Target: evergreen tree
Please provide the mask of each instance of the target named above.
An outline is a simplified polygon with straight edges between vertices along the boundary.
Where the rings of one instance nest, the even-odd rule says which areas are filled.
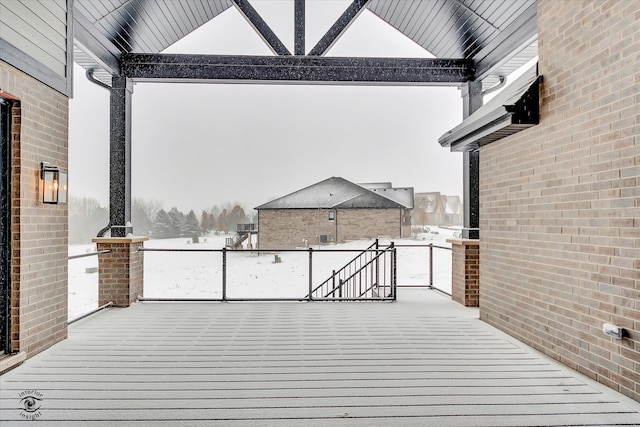
[[[185,215],[174,206],[168,213],[170,219],[171,229],[171,237],[179,237],[185,234],[184,227],[185,219]]]
[[[171,220],[167,212],[162,209],[160,209],[156,215],[155,220],[152,227],[153,237],[159,239],[168,238],[172,237]]]
[[[195,244],[200,235],[201,229],[196,216],[192,209],[187,215],[185,219],[183,230],[185,235],[194,239]]]

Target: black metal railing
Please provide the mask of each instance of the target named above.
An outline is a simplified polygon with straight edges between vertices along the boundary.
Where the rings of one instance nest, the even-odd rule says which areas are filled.
[[[246,249],[238,250],[225,248],[221,249],[176,249],[140,248],[139,251],[152,253],[157,252],[205,252],[221,254],[221,293],[219,298],[153,298],[140,296],[139,301],[178,301],[182,300],[215,301],[330,301],[391,301],[396,299],[396,290],[395,249],[391,243],[388,247],[382,248],[371,247],[366,249],[326,249],[316,250],[312,248],[304,249]],[[306,284],[306,294],[292,297],[229,297],[227,276],[230,268],[230,254],[241,254],[245,256],[252,254],[260,256],[273,255],[276,263],[282,253],[308,253],[308,280]],[[334,286],[334,292],[314,292],[324,285],[315,286],[314,278],[319,274],[314,274],[314,267],[315,257],[337,252],[342,253],[349,253],[358,252],[358,268],[341,268],[339,276],[337,272],[332,275],[338,282],[339,286]]]
[[[68,304],[74,305],[74,311],[69,310],[69,315],[68,324],[71,324],[112,305],[112,303],[108,303],[98,308],[98,275],[99,271],[98,264],[98,259],[100,255],[111,253],[111,249],[110,250],[94,251],[82,254],[68,256],[68,262],[83,259],[95,257],[95,262],[87,260],[80,262],[74,262],[74,265],[68,264],[68,279],[69,295]],[[88,290],[79,288],[88,285],[94,287],[95,291],[95,301],[80,300],[80,296],[86,296]],[[89,281],[84,280],[85,277],[92,277]],[[77,280],[82,283],[73,283]]]
[[[102,250],[104,251],[99,251],[82,254],[76,255],[68,256],[68,260],[72,260],[77,259],[89,257],[96,256],[103,254],[111,253],[111,250]]]
[[[253,223],[247,223],[245,224],[237,224],[236,229],[237,233],[246,232],[253,232],[257,231],[257,224]]]
[[[428,248],[428,264],[429,268],[428,275],[428,284],[398,284],[396,288],[424,288],[436,290],[449,296],[451,296],[451,292],[446,290],[441,287],[436,285],[435,281],[434,266],[434,249],[437,249],[452,252],[452,248],[431,243],[429,244],[413,244],[395,245],[396,248]]]
[[[380,250],[378,239],[374,243],[359,254],[338,271],[333,270],[329,278],[313,289],[311,293],[311,298],[316,300],[327,299],[331,300],[340,299],[354,300],[355,299],[379,300],[389,299],[396,300],[395,287],[397,280],[395,268],[396,263],[394,243]]]
[[[382,248],[377,240],[365,249],[332,249],[254,250],[239,250],[198,248],[170,249],[140,248],[144,252],[204,252],[204,258],[194,263],[211,272],[204,275],[207,283],[195,289],[207,289],[201,294],[207,298],[195,298],[198,294],[180,291],[168,293],[178,298],[153,298],[153,285],[149,294],[142,295],[141,300],[159,300],[252,301],[370,301],[392,301],[397,299],[397,288],[414,288],[433,289],[451,295],[447,285],[451,281],[450,272],[445,269],[438,268],[434,272],[434,257],[447,263],[452,262],[437,256],[433,252],[452,251],[450,247],[433,244],[390,244]],[[98,273],[97,260],[99,256],[111,251],[95,252],[69,256],[69,284],[71,294],[81,288],[71,281],[82,280],[81,286],[95,286],[97,291]],[[254,257],[259,264],[279,263],[284,257],[286,267],[269,281],[261,277],[260,283],[266,297],[255,296],[251,288],[243,289],[240,281],[247,277],[257,277],[256,272],[249,271],[239,260]],[[271,286],[281,281],[282,275],[295,265],[297,269],[295,290],[279,293],[278,289],[272,290]],[[72,319],[99,310],[96,293],[95,302],[70,315]],[[217,253],[217,260],[212,261],[206,253]],[[94,256],[94,261],[70,261]],[[316,277],[328,278],[317,285]],[[170,265],[175,262],[168,258],[163,265]],[[191,283],[194,278],[186,276],[185,283]],[[339,270],[334,270],[333,264],[343,265]],[[328,256],[332,253],[340,253],[340,256]],[[164,290],[154,295],[166,295]],[[268,263],[269,256],[276,258]],[[428,250],[424,255],[422,249]]]

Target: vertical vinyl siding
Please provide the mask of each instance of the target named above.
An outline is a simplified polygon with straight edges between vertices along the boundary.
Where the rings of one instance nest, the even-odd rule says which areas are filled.
[[[0,4],[0,37],[26,54],[35,59],[62,77],[66,77],[67,71],[67,51],[66,0],[3,0]]]

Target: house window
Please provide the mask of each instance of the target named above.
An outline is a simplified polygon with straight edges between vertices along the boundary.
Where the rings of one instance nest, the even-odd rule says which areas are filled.
[[[328,216],[329,221],[335,221],[335,211],[329,211]]]

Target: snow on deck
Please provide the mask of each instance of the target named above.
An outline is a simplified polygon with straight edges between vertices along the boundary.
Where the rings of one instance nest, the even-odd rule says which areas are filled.
[[[523,426],[564,425],[640,425],[640,405],[561,366],[478,320],[477,310],[462,307],[436,291],[402,290],[397,303],[138,303],[128,309],[110,309],[71,325],[68,339],[0,377],[0,424],[4,427],[25,420],[24,392],[38,393],[38,420],[52,426],[96,425],[129,426],[137,425],[224,426]]]

